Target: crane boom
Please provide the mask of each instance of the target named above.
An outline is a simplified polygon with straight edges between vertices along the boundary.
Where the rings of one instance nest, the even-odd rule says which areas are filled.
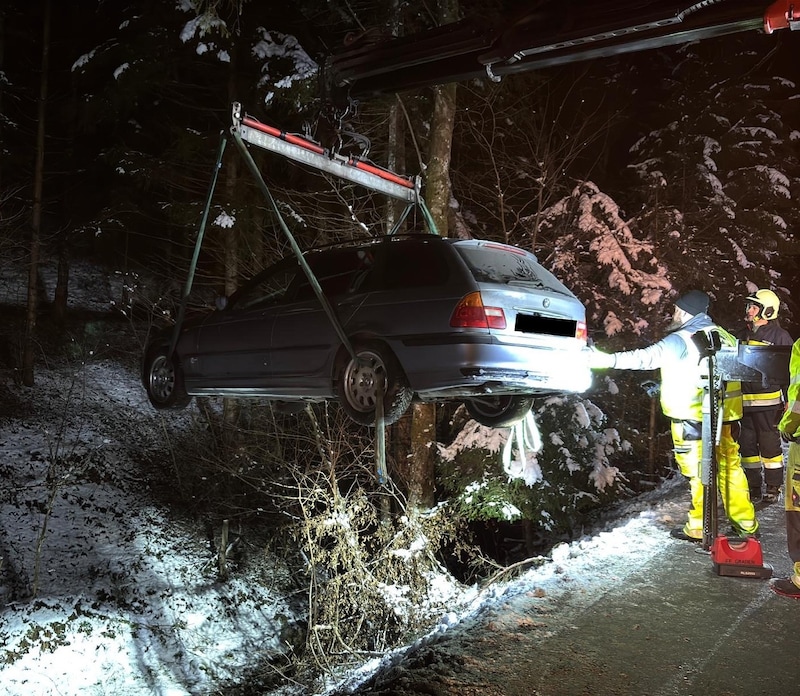
[[[783,28],[800,29],[800,5],[791,0],[779,0],[768,6],[761,0],[704,0],[698,1],[662,0],[658,2],[642,0],[576,0],[567,3],[568,12],[564,11],[565,0],[550,0],[504,20],[473,17],[406,37],[390,39],[376,43],[358,42],[330,58],[326,67],[327,81],[334,89],[345,90],[354,98],[487,76],[495,80],[507,75],[569,63],[684,43],[691,41],[747,31],[761,31],[768,34]]]

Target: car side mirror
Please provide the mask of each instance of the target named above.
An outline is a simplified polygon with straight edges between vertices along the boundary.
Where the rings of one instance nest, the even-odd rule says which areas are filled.
[[[222,311],[227,308],[228,304],[228,298],[223,296],[218,296],[215,301],[215,306],[218,311]]]

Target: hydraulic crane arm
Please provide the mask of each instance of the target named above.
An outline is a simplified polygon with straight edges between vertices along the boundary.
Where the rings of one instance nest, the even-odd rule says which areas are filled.
[[[390,93],[427,85],[461,81],[484,76],[497,80],[506,75],[574,62],[683,43],[696,40],[751,30],[769,33],[781,28],[800,29],[800,0],[779,0],[766,7],[764,0],[639,1],[623,0],[546,0],[506,21],[475,17],[410,36],[374,43],[355,44],[330,58],[326,67],[328,83],[356,98],[381,93]]]

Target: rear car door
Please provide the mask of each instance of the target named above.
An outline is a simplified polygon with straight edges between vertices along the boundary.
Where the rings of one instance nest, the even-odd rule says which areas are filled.
[[[449,332],[449,319],[454,306],[463,293],[463,286],[452,284],[453,269],[448,260],[447,250],[442,240],[434,235],[421,235],[414,238],[402,238],[388,240],[382,243],[377,250],[375,267],[359,287],[368,297],[354,318],[352,329],[375,334],[387,340],[396,352],[402,350],[402,345],[410,342],[419,345],[432,341],[440,341],[443,333]]]
[[[302,273],[290,291],[291,299],[281,307],[275,318],[272,337],[273,379],[283,393],[314,396],[323,395],[331,396],[331,367],[333,358],[341,343],[338,332],[319,300],[308,278]],[[307,254],[306,259],[339,321],[346,327],[351,314],[358,305],[360,295],[353,292],[353,286],[368,262],[366,254],[359,247],[338,248]]]
[[[230,297],[226,309],[214,313],[203,323],[198,333],[197,354],[190,359],[199,361],[199,365],[194,366],[206,384],[242,389],[249,387],[262,387],[268,383],[273,370],[272,332],[276,316],[286,297],[287,293],[301,271],[296,259],[288,258],[255,277]]]

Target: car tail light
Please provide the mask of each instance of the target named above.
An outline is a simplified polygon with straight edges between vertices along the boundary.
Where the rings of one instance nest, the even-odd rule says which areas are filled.
[[[450,326],[456,328],[475,328],[506,329],[506,320],[502,308],[484,306],[480,292],[476,291],[465,296],[456,307],[451,317]]]
[[[575,337],[580,340],[584,342],[588,342],[588,332],[586,323],[580,321],[576,323],[576,328]]]

